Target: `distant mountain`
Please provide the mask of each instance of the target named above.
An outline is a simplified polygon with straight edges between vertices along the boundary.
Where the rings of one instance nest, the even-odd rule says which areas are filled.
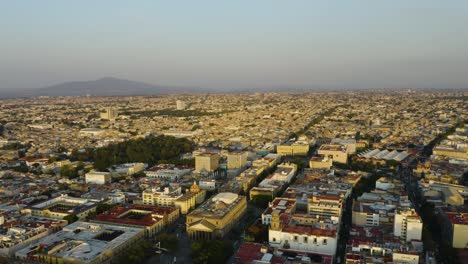
[[[21,92],[20,96],[83,96],[87,95],[100,96],[119,96],[142,95],[167,94],[190,92],[201,92],[194,88],[175,87],[167,86],[155,85],[142,82],[127,80],[110,77],[106,77],[96,80],[67,82],[51,86],[41,88],[25,90]]]

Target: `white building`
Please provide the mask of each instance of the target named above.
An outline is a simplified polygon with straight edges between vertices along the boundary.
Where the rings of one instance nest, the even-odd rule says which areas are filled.
[[[106,131],[107,130],[96,128],[83,128],[85,129],[81,129],[79,133],[80,133],[81,136],[99,136],[105,133]]]
[[[272,214],[272,222],[269,231],[269,242],[270,246],[280,249],[291,250],[301,252],[313,253],[322,255],[326,255],[334,258],[337,246],[337,232],[335,228],[331,226],[323,225],[319,226],[315,225],[311,226],[303,225],[300,226],[296,225],[282,225],[279,218],[279,212],[275,211]]]
[[[121,164],[110,167],[109,170],[117,173],[120,174],[132,175],[143,171],[147,166],[147,164],[143,163],[124,163],[126,164]]]
[[[112,259],[123,252],[132,245],[144,238],[144,229],[125,226],[121,226],[84,222],[75,222],[63,228],[63,230],[45,237],[30,246],[16,252],[16,258],[25,263],[37,262],[35,258],[45,259],[48,258],[51,263],[111,263]]]
[[[101,185],[106,184],[111,182],[111,173],[108,172],[92,171],[85,174],[85,181],[86,183],[99,184]]]
[[[162,164],[153,167],[145,171],[146,176],[149,177],[161,178],[170,179],[171,181],[182,178],[184,176],[191,173],[192,169],[188,168],[181,167],[177,167],[173,165],[167,164]]]
[[[423,224],[421,219],[414,209],[408,209],[406,210],[396,210],[394,218],[394,235],[408,242],[414,240],[421,241],[422,237]]]
[[[176,103],[176,109],[179,110],[185,110],[187,108],[187,104],[183,101],[181,100],[177,100]]]
[[[215,190],[216,188],[216,180],[199,180],[199,186],[201,189],[208,190]]]

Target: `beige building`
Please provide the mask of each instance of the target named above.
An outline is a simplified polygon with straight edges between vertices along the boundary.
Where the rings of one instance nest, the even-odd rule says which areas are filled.
[[[100,113],[100,118],[102,119],[111,120],[115,120],[118,116],[118,110],[114,108],[110,107],[103,110],[105,111]]]
[[[206,153],[202,153],[195,156],[195,171],[200,173],[201,172],[212,172],[219,168],[219,155],[216,153],[204,152]]]
[[[239,169],[244,168],[247,164],[247,152],[239,151],[235,151],[237,152],[229,152],[227,155],[227,165],[228,169]]]
[[[319,148],[318,153],[319,155],[323,155],[330,158],[335,162],[343,163],[347,164],[348,154],[347,147],[342,145],[336,144],[324,144]]]
[[[433,154],[438,156],[442,156],[450,158],[454,158],[459,159],[468,160],[468,148],[466,149],[455,149],[449,148],[437,147],[433,149]]]
[[[148,205],[171,206],[175,206],[179,208],[181,214],[186,214],[197,205],[202,203],[204,200],[206,195],[206,191],[200,189],[198,185],[195,183],[191,186],[190,190],[183,194],[180,187],[173,189],[169,187],[165,187],[161,192],[155,189],[150,189],[143,191],[142,196],[143,204]]]
[[[309,153],[310,145],[307,143],[300,143],[296,142],[294,143],[277,145],[276,150],[277,148],[277,154],[281,155],[290,156],[305,156]]]
[[[188,236],[192,239],[205,239],[222,238],[236,225],[246,211],[247,207],[247,201],[245,196],[241,196],[234,193],[225,192],[227,193],[220,193],[215,196],[190,213],[187,217],[186,225]]]
[[[97,206],[101,201],[89,199],[70,197],[66,195],[63,195],[58,197],[33,205],[29,208],[33,216],[39,217],[43,217],[57,219],[62,219],[67,216],[71,215],[75,215],[81,220],[85,219],[88,215],[90,213],[95,211]]]
[[[325,156],[326,157],[312,157],[309,162],[309,167],[315,169],[322,169],[320,168],[330,169],[333,164],[332,165],[333,160],[332,159]]]
[[[464,249],[468,247],[468,213],[462,212],[454,212],[446,210],[443,210],[442,216],[444,217],[444,222],[443,229],[445,234],[444,238],[451,243],[453,248]]]
[[[334,217],[341,218],[342,206],[343,200],[339,196],[335,195],[326,195],[328,196],[322,195],[323,196],[314,195],[308,199],[308,213],[314,215],[318,215]]]
[[[85,181],[86,183],[99,184],[106,184],[111,182],[111,173],[109,172],[102,172],[96,171],[92,171],[85,174]]]

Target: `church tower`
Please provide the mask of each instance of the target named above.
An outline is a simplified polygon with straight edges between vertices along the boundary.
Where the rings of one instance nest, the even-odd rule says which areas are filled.
[[[269,227],[273,230],[279,231],[281,228],[280,215],[278,210],[274,210],[272,213],[272,216],[271,227]]]

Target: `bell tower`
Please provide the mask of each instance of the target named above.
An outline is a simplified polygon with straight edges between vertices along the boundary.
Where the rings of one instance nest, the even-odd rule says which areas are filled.
[[[275,210],[272,212],[272,216],[271,227],[269,227],[273,230],[277,230],[277,231],[281,229],[281,227],[280,216],[279,211]]]

